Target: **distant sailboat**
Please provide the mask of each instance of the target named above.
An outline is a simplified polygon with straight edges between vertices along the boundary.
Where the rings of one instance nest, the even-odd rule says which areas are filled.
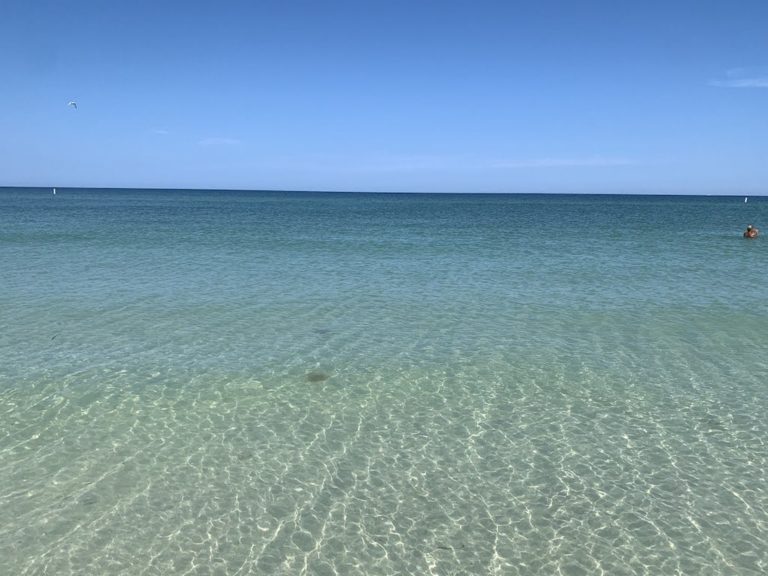
[[[53,195],[57,194],[56,193],[56,189],[54,186],[53,191]]]
[[[748,199],[748,197],[745,197],[744,200],[745,203],[747,203]]]

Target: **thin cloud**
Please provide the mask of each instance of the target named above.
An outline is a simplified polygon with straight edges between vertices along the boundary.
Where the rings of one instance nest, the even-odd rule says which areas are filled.
[[[198,145],[206,147],[225,146],[235,146],[241,144],[241,140],[233,138],[225,137],[207,137],[199,140]]]
[[[168,135],[171,133],[167,130],[158,128],[155,128],[151,130],[152,133],[158,135]]]
[[[526,159],[503,159],[482,157],[472,154],[438,155],[418,154],[408,155],[386,154],[375,154],[356,157],[352,163],[347,155],[313,155],[299,159],[281,158],[286,165],[293,165],[294,161],[307,169],[323,171],[343,169],[348,172],[368,173],[372,172],[385,173],[471,172],[484,172],[490,169],[504,170],[513,169],[594,168],[603,168],[627,166],[635,166],[642,163],[628,158],[599,156],[577,157],[549,157]]]
[[[467,154],[432,155],[428,154],[379,154],[361,155],[311,154],[297,157],[288,156],[272,158],[268,163],[271,167],[287,168],[323,172],[335,172],[342,170],[346,173],[416,174],[439,173],[486,173],[491,170],[578,168],[604,168],[641,165],[645,163],[631,158],[597,156],[577,157],[549,157],[526,159],[503,159]]]
[[[708,83],[712,86],[730,88],[768,88],[768,68],[763,67],[759,68],[735,68],[727,71],[724,78],[712,80]]]
[[[498,168],[508,168],[512,169],[527,168],[547,168],[570,167],[610,167],[634,165],[638,162],[624,158],[611,158],[599,157],[567,158],[553,158],[553,157],[529,159],[500,161],[494,165]]]
[[[338,155],[315,154],[301,158],[302,165],[313,170],[325,171],[329,170],[334,171],[342,169],[346,172],[365,173],[419,173],[464,170],[481,170],[487,168],[487,163],[472,156],[466,155],[456,155],[402,154]]]
[[[762,78],[751,78],[728,80],[714,80],[709,83],[713,86],[735,88],[768,88],[768,77]]]
[[[420,155],[382,155],[370,157],[361,163],[361,167],[364,171],[385,172],[418,172],[444,170],[461,166],[465,167],[473,165],[473,160],[458,156]]]

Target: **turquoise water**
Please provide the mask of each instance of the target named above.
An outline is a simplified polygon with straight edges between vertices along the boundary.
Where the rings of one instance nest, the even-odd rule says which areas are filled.
[[[765,239],[743,240],[740,233],[749,222],[768,229],[768,198],[718,197],[406,195],[245,192],[44,190],[0,189],[0,571],[10,574],[612,574],[764,574],[768,569],[768,355],[768,246]]]

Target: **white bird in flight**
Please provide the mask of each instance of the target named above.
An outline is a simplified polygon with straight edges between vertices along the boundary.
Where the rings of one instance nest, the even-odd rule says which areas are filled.
[[[74,108],[75,109],[77,109],[77,103],[74,101],[69,101],[68,104],[68,106],[70,106]]]

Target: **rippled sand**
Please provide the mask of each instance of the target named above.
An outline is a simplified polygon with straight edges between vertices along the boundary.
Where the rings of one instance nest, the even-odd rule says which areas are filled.
[[[102,246],[100,235],[61,242],[57,255],[40,239],[5,240],[11,268],[0,301],[0,555],[3,574],[340,574],[611,574],[759,575],[768,571],[768,431],[764,349],[768,313],[761,290],[736,279],[728,267],[738,243],[710,253],[723,266],[706,267],[700,253],[638,251],[617,263],[614,244],[603,253],[579,250],[579,243],[540,247],[527,261],[513,238],[500,249],[467,219],[469,244],[418,247],[420,238],[445,239],[444,218],[428,234],[403,224],[399,212],[388,238],[366,241],[368,226],[338,227],[361,244],[335,251],[275,242],[286,250],[272,259],[239,236],[239,250],[227,250],[225,226],[212,216],[207,235],[169,239],[169,246],[140,245],[132,252],[119,243]],[[535,271],[556,269],[540,286]],[[652,247],[657,232],[636,231]],[[116,209],[115,222],[137,208]],[[726,299],[729,282],[743,289]],[[273,210],[290,222],[286,207]],[[226,222],[241,222],[225,209]],[[678,293],[670,285],[687,279]],[[666,275],[654,277],[654,262]]]

